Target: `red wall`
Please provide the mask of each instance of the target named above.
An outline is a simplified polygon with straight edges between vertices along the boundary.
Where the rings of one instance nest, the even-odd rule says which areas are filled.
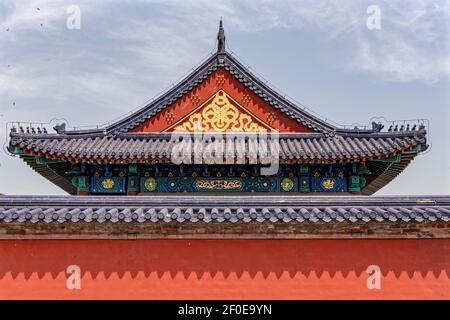
[[[242,299],[365,298],[450,298],[450,240],[433,240],[129,240],[11,240],[0,241],[0,299],[31,298],[49,298],[64,299],[93,298],[212,299]],[[70,265],[79,265],[82,271],[81,290],[67,290],[65,269]],[[367,267],[374,264],[380,266],[383,273],[380,290],[367,290]]]

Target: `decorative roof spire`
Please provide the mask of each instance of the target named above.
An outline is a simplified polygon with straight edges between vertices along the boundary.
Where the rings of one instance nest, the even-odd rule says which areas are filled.
[[[218,37],[217,35],[218,45],[218,52],[221,53],[225,52],[225,40],[226,42],[225,32],[224,30],[222,18],[221,17],[219,28]]]

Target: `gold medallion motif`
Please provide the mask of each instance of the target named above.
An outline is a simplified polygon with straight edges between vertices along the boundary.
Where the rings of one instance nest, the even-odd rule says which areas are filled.
[[[287,178],[286,178],[282,180],[281,185],[282,189],[287,192],[291,191],[294,187],[294,183],[291,179]]]
[[[102,184],[103,188],[108,190],[112,189],[115,185],[114,181],[111,179],[106,179],[102,181]]]
[[[144,184],[145,188],[149,191],[155,191],[156,189],[157,184],[155,179],[153,178],[148,178],[145,182]]]
[[[329,179],[323,181],[322,185],[326,190],[330,190],[334,189],[335,183],[333,180]]]
[[[204,131],[224,132],[228,131],[241,132],[252,132],[269,131],[272,129],[256,117],[252,115],[236,102],[224,91],[220,90],[205,104],[173,126],[165,131],[185,131],[189,132],[198,131],[206,132]]]

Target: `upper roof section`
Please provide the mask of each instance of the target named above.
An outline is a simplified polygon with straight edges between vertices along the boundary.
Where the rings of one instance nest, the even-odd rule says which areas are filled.
[[[171,126],[172,122],[176,122],[192,113],[197,108],[220,91],[224,91],[227,97],[235,100],[235,106],[244,113],[250,115],[255,122],[263,123],[263,127],[276,129],[281,132],[314,132],[332,136],[338,130],[334,126],[314,116],[288,100],[281,94],[275,91],[255,75],[232,55],[226,51],[224,27],[221,20],[218,36],[217,52],[210,57],[191,73],[170,90],[149,104],[139,110],[107,127],[105,132],[109,135],[128,132],[159,132],[166,131]],[[237,114],[227,108],[217,108],[224,113],[224,109],[231,112],[222,116],[232,118]],[[226,128],[235,131],[241,131],[238,129]],[[216,131],[222,131],[212,127]]]
[[[104,136],[112,137],[141,134],[169,132],[182,129],[186,131],[198,130],[198,122],[202,122],[200,131],[225,131],[242,132],[266,130],[274,129],[281,133],[289,133],[316,134],[320,137],[347,136],[357,134],[365,135],[380,132],[382,127],[375,124],[371,130],[357,128],[351,129],[340,128],[323,120],[287,99],[285,95],[278,92],[253,73],[230,53],[226,51],[225,32],[221,20],[217,37],[217,51],[177,84],[147,105],[115,122],[103,128],[88,130],[69,130],[65,124],[55,127],[57,135],[85,138]]]
[[[117,154],[134,154],[139,158],[150,158],[156,155],[145,151],[155,149],[155,141],[161,141],[167,147],[171,132],[176,131],[231,132],[240,133],[276,130],[286,139],[286,157],[314,159],[351,159],[381,157],[413,148],[420,144],[426,150],[426,133],[425,126],[393,126],[384,132],[380,124],[373,123],[372,129],[345,129],[334,126],[304,110],[267,85],[266,81],[260,79],[228,52],[225,45],[225,32],[221,21],[217,38],[218,43],[216,52],[176,85],[152,102],[126,117],[102,129],[67,131],[65,124],[54,127],[56,134],[51,134],[38,128],[13,128],[9,148],[12,153],[16,153],[17,149],[47,154],[65,155],[72,157],[110,157],[115,158]],[[124,142],[118,152],[117,140]]]

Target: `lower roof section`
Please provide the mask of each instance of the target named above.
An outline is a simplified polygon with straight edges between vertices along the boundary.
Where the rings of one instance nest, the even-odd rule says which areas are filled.
[[[314,197],[308,196],[171,196],[161,195],[148,197],[54,197],[0,196],[0,238],[70,238],[91,239],[150,238],[416,238],[420,237],[435,238],[450,238],[450,197],[423,196],[419,197],[365,197],[343,196]]]
[[[259,140],[259,136],[253,135],[252,145],[245,138],[245,133],[234,137],[218,136],[222,139],[211,142],[206,134],[202,142],[195,142],[194,135],[188,133],[184,134],[155,134],[127,135],[119,137],[113,136],[103,136],[99,137],[59,135],[41,135],[11,133],[10,150],[13,154],[33,154],[48,157],[54,159],[62,159],[73,162],[106,162],[122,161],[131,163],[158,160],[170,160],[173,152],[188,152],[193,157],[211,157],[206,150],[223,151],[227,157],[240,158],[258,158],[262,153],[272,157],[272,152],[276,152],[277,159],[287,161],[291,160],[306,161],[318,160],[327,161],[337,161],[369,159],[384,157],[409,150],[418,145],[423,145],[426,150],[426,131],[408,131],[406,132],[387,132],[362,135],[354,135],[327,137],[316,135],[294,134],[284,134]],[[278,142],[276,148],[272,147],[271,142]],[[184,137],[183,144],[178,141],[179,137]]]

